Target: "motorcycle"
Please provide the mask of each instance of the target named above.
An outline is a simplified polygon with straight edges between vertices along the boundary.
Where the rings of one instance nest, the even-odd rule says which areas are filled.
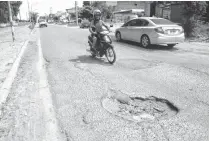
[[[112,64],[116,61],[116,54],[114,48],[112,44],[112,41],[109,35],[107,35],[111,32],[107,31],[103,31],[99,33],[98,32],[97,46],[98,44],[97,49],[94,49],[93,46],[93,35],[88,36],[88,41],[90,48],[90,50],[86,50],[91,53],[92,57],[103,57],[105,55],[109,63]]]

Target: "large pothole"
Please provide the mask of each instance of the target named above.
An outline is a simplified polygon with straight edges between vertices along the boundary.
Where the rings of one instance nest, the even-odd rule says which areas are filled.
[[[102,100],[102,104],[105,109],[111,113],[118,116],[123,118],[127,120],[130,120],[136,122],[151,121],[155,120],[159,120],[169,118],[175,116],[179,111],[179,109],[172,103],[165,99],[158,98],[153,96],[146,98],[137,97],[119,96],[119,95],[116,97],[107,97],[103,99]]]

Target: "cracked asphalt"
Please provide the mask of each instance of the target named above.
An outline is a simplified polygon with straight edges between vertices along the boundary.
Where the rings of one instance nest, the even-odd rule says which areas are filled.
[[[47,62],[48,79],[55,106],[58,121],[63,133],[68,141],[140,141],[144,140],[151,141],[155,140],[168,141],[196,141],[200,140],[204,141],[208,141],[209,123],[209,70],[209,65],[208,56],[209,48],[208,44],[201,45],[190,43],[179,44],[174,49],[168,49],[163,46],[153,46],[149,49],[145,49],[138,46],[138,44],[129,42],[116,42],[112,34],[117,57],[115,65],[110,65],[105,58],[97,59],[91,58],[89,53],[85,51],[88,48],[87,37],[89,33],[87,29],[71,28],[50,25],[46,28],[40,28],[40,35],[41,43],[44,57]],[[102,107],[101,100],[108,95],[118,95],[121,91],[129,96],[146,98],[151,96],[166,99],[175,105],[179,109],[179,113],[175,116],[162,120],[136,123],[110,113]]]

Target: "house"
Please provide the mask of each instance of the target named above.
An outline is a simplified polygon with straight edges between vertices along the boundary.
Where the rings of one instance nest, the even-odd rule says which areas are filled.
[[[144,9],[132,9],[128,10],[123,10],[114,12],[113,15],[114,22],[126,22],[134,18],[136,18],[144,15]]]
[[[113,20],[111,21],[118,22],[125,22],[133,18],[137,18],[136,17],[144,15],[144,9],[145,5],[144,3],[146,2],[140,1],[107,1],[106,4],[112,6],[113,6],[114,11],[113,13],[113,17],[112,15]]]
[[[179,3],[166,3],[164,4],[155,4],[155,10],[154,15],[157,17],[165,18],[177,23],[181,23],[182,19],[182,12],[183,8],[181,4]]]

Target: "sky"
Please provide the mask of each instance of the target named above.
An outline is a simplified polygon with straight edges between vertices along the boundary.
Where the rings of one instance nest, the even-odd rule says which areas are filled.
[[[23,2],[21,6],[20,7],[20,11],[21,19],[27,19],[28,17],[28,3],[29,1],[30,9],[32,8],[32,11],[37,12],[38,12],[40,16],[45,15],[45,13],[48,14],[50,13],[50,7],[52,7],[52,13],[56,13],[58,11],[64,11],[64,12],[69,8],[73,8],[75,5],[75,1],[69,0],[23,0]],[[80,1],[82,0],[78,1],[78,6],[81,7],[83,2],[84,1]]]

